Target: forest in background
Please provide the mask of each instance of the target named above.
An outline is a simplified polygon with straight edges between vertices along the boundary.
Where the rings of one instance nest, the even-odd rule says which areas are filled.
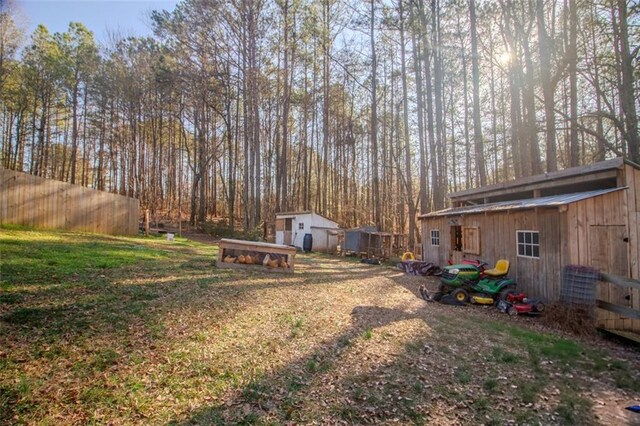
[[[230,228],[258,229],[278,211],[313,210],[337,220],[344,227],[374,223],[384,230],[408,233],[410,245],[417,240],[416,215],[447,206],[446,193],[621,156],[640,164],[638,113],[640,106],[640,3],[624,0],[184,0],[173,10],[152,12],[153,37],[126,37],[113,33],[108,42],[99,45],[84,24],[72,22],[65,33],[50,33],[43,25],[26,35],[16,5],[3,0],[0,12],[0,166],[138,198],[154,219],[176,219],[179,214],[194,224],[223,217]]]

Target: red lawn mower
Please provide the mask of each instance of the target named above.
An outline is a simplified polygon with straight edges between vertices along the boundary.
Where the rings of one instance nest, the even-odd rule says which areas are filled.
[[[505,301],[500,302],[499,310],[507,313],[512,316],[515,316],[521,314],[539,314],[543,312],[545,308],[544,304],[541,300],[526,297],[526,295],[522,293],[511,293],[513,294],[508,294]]]

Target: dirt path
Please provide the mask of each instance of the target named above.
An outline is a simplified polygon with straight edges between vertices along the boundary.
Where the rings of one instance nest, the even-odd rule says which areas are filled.
[[[263,323],[251,347],[280,342],[274,356],[260,376],[239,390],[227,394],[223,404],[203,410],[190,419],[198,421],[213,414],[227,421],[237,421],[241,418],[296,422],[345,423],[505,424],[632,424],[636,415],[622,409],[640,400],[636,386],[625,381],[626,390],[615,385],[623,374],[637,374],[638,362],[637,353],[608,345],[606,349],[540,332],[541,328],[531,320],[497,315],[484,308],[472,307],[464,308],[428,303],[419,298],[418,287],[426,282],[434,289],[438,281],[405,275],[389,268],[372,266],[317,255],[298,257],[298,269],[294,277],[266,278],[274,286],[261,287],[262,278],[252,277],[258,299],[267,304],[251,303],[234,322],[233,328],[241,334],[256,328],[244,319],[245,315]],[[267,325],[273,317],[283,317],[291,330]],[[621,373],[612,381],[611,369]]]

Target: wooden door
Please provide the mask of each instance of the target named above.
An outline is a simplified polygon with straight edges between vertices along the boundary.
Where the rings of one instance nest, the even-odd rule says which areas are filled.
[[[590,242],[590,254],[591,266],[598,269],[603,272],[627,278],[629,273],[627,232],[625,226],[610,225],[604,226],[595,226],[590,226],[589,234]],[[627,307],[631,307],[630,289],[617,286],[609,283],[599,282],[598,285],[597,298],[610,303]],[[599,315],[599,319],[605,321],[604,326],[608,328],[617,328],[615,321],[619,318],[619,314],[609,313],[603,315]]]
[[[286,245],[291,245],[292,243],[292,219],[288,217],[285,221],[284,235],[283,242]]]

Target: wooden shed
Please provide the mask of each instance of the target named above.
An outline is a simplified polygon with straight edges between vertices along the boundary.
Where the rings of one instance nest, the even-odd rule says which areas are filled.
[[[509,259],[511,265],[510,274],[517,282],[520,290],[553,302],[560,298],[562,268],[566,265],[575,264],[595,267],[602,272],[635,279],[640,278],[640,166],[619,158],[586,166],[578,167],[451,194],[452,208],[420,215],[424,259],[442,265],[448,262],[458,263],[467,258],[479,258],[491,263],[501,258]],[[626,289],[603,283],[598,288],[598,298],[614,304],[635,309],[640,309],[640,290]],[[598,316],[601,327],[640,331],[640,320],[622,317],[618,314],[598,310]]]
[[[376,226],[362,226],[364,227],[348,229],[344,231],[340,245],[342,254],[355,254],[363,257],[385,259],[395,256],[401,255],[404,249],[404,235],[396,233],[384,232],[379,232]]]

